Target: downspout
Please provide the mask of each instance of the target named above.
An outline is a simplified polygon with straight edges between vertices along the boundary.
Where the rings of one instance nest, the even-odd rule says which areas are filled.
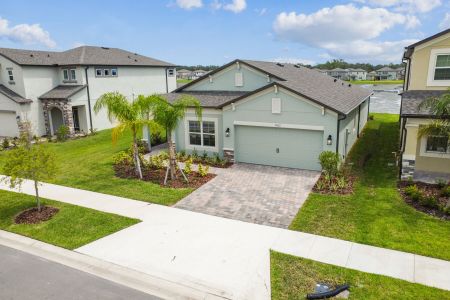
[[[170,93],[169,92],[168,85],[168,69],[166,66],[165,71],[165,76],[166,90],[166,94]]]
[[[357,138],[359,138],[360,134],[360,119],[361,107],[361,103],[358,107],[358,117],[357,132]]]
[[[399,158],[399,171],[398,178],[401,179],[402,169],[403,156],[405,144],[406,136],[407,136],[406,121],[404,118],[401,118],[401,142]]]
[[[87,66],[85,67],[86,85],[87,90],[88,106],[89,118],[90,124],[90,128],[91,134],[93,131],[92,112],[91,109],[90,92],[88,76],[88,72],[87,71],[89,68],[89,66]]]
[[[405,67],[407,70],[406,79],[408,79],[404,81],[403,87],[403,91],[407,91],[409,89],[410,79],[411,60],[410,58],[406,58],[405,60],[407,61],[406,67]]]
[[[340,121],[346,119],[347,117],[347,115],[343,115],[343,118],[340,118],[338,115],[337,126],[337,131],[336,148],[336,153],[340,154],[339,153],[339,146],[340,130]]]

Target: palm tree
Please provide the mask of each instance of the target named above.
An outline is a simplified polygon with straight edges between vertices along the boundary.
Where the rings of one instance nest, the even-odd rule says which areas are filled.
[[[143,178],[138,150],[137,138],[138,132],[142,131],[143,126],[148,125],[155,125],[145,117],[149,111],[150,106],[150,102],[148,98],[140,96],[137,99],[130,102],[125,96],[117,92],[110,92],[102,95],[97,101],[94,106],[95,113],[98,114],[101,109],[106,108],[108,117],[111,122],[118,121],[118,124],[112,129],[112,141],[114,145],[125,130],[131,130],[133,139],[133,157],[136,175],[141,179]]]
[[[419,105],[419,109],[427,109],[429,112],[437,117],[437,119],[426,125],[419,127],[419,137],[428,136],[441,136],[450,138],[450,87],[447,92],[437,97],[431,97],[426,99]]]
[[[151,112],[153,116],[153,120],[158,124],[166,129],[168,143],[169,165],[171,179],[176,179],[176,154],[172,139],[172,133],[175,129],[179,121],[183,119],[188,108],[193,107],[199,122],[201,119],[202,109],[198,100],[191,96],[184,95],[174,102],[170,104],[164,97],[157,95],[146,97],[151,104]]]

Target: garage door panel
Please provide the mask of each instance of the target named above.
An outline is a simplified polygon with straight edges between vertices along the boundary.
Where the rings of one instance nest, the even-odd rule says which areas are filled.
[[[16,112],[0,111],[0,137],[14,137],[18,136],[18,127],[16,119]]]
[[[287,167],[308,169],[315,170],[320,170],[320,166],[318,162],[318,156],[322,150],[323,134],[321,131],[275,128],[244,126],[237,126],[236,130],[235,151],[235,161],[242,162]]]

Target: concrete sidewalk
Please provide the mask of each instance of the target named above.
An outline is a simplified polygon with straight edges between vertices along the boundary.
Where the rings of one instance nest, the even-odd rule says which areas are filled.
[[[351,242],[277,228],[231,220],[168,207],[60,186],[45,184],[40,188],[42,197],[141,219],[140,223],[84,246],[75,251],[153,276],[188,286],[193,286],[197,289],[208,288],[220,291],[224,297],[236,299],[270,299],[270,276],[269,253],[270,249],[327,263],[371,273],[376,273],[440,288],[450,290],[450,262],[398,251],[364,245]],[[23,192],[29,194],[34,192],[31,182],[26,182],[23,187]],[[10,190],[4,185],[0,185],[1,189]]]

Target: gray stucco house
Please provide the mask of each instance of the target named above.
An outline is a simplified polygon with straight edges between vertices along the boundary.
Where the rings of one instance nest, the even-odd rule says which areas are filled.
[[[203,119],[199,123],[193,110],[189,110],[173,134],[177,150],[196,151],[201,154],[205,151],[210,154],[215,153],[239,162],[315,170],[320,170],[318,155],[325,150],[337,151],[344,159],[367,122],[371,91],[331,77],[299,65],[247,60],[235,60],[166,95],[168,101],[174,101],[184,94],[191,95],[199,100],[203,108]]]

